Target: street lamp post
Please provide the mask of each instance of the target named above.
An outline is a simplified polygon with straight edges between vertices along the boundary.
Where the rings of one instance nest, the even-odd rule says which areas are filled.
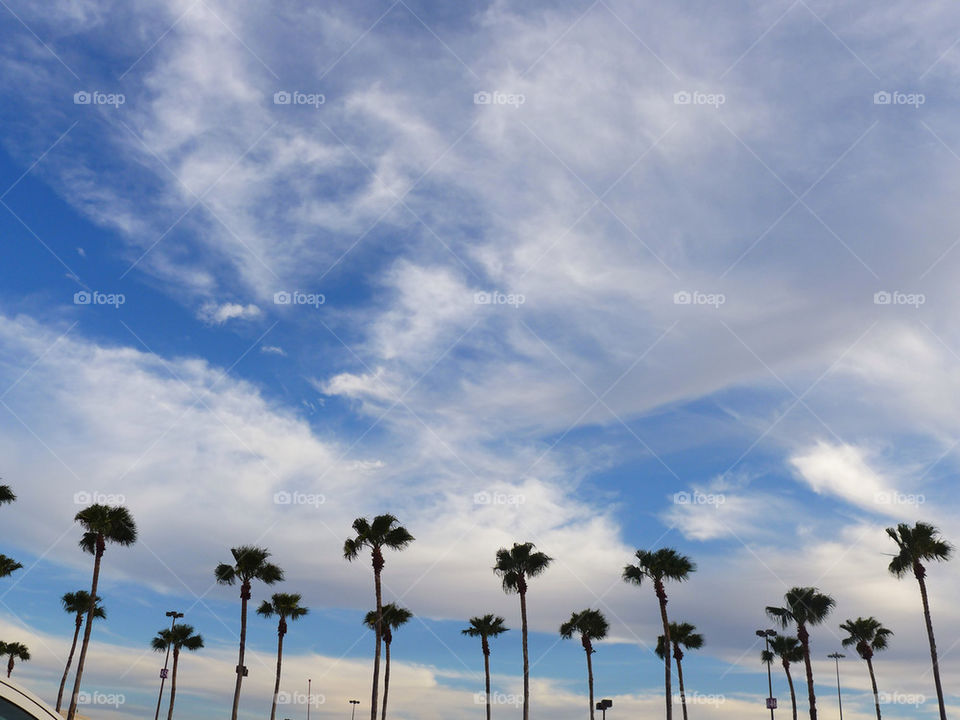
[[[312,703],[312,679],[308,679],[308,683],[307,706],[307,710],[306,714],[307,720],[310,720],[310,707]]]
[[[161,680],[160,689],[155,716],[155,720],[158,720],[162,698],[165,680],[168,674],[168,667],[170,652],[170,645],[168,642],[167,646],[164,666],[161,672]],[[184,614],[177,611],[168,611],[165,616],[172,618],[171,623],[171,633],[173,632],[175,625],[177,619],[184,617]]]
[[[361,701],[357,700],[349,700],[350,704],[352,705],[352,709],[351,720],[354,720],[356,707],[359,703]]]
[[[613,704],[612,700],[608,699],[602,699],[600,702],[596,703],[596,709],[601,711],[603,720],[605,720],[605,714],[607,709],[611,708]]]
[[[835,660],[837,681],[838,703],[840,720],[842,720],[842,700],[839,673],[839,659],[844,658],[846,655],[836,652],[829,655],[827,657]]]
[[[774,720],[774,706],[772,688],[772,682],[771,663],[768,661],[768,695],[767,704],[770,711],[771,720]],[[775,637],[777,633],[772,629],[758,630],[754,633],[764,639],[767,653],[770,652],[769,642],[771,637]]]

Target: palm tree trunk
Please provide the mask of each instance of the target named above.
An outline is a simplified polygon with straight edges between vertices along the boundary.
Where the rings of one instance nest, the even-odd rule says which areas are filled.
[[[232,720],[237,720],[239,703],[244,667],[246,626],[247,622],[247,612],[248,602],[250,595],[249,583],[245,581],[241,588],[241,625],[236,683],[232,707]]]
[[[173,659],[169,706],[167,720],[172,720],[173,716],[173,712],[176,693],[176,688],[179,654],[181,649],[176,645],[173,646]]]
[[[590,720],[594,720],[594,684],[592,668],[592,659],[589,647],[586,651],[587,660],[588,678],[589,704],[589,712]]]
[[[374,563],[376,604],[377,618],[375,629],[375,635],[376,643],[372,689],[371,712],[371,720],[377,720],[378,690],[382,635],[382,599],[381,570],[377,565],[375,556]]]
[[[787,678],[790,691],[792,707],[793,720],[797,720],[797,705],[795,691],[790,671],[788,662],[784,662],[783,665]]]
[[[390,656],[391,642],[385,642],[385,664],[384,675],[383,694],[381,714],[381,720],[386,720],[386,715],[388,696],[390,673]]]
[[[104,542],[102,538],[98,537],[96,546],[94,568],[90,595],[92,599],[87,613],[80,653],[78,660],[75,681],[67,716],[67,720],[74,720],[77,710],[77,704],[84,666],[91,633],[94,609],[96,602],[99,576],[102,558],[104,551]]]
[[[523,665],[523,720],[529,720],[529,665],[528,642],[528,632],[526,598],[526,592],[524,591],[519,593],[520,597]]]
[[[276,671],[275,685],[271,710],[270,720],[275,720],[276,713],[277,699],[279,691],[281,676],[282,651],[283,645],[283,633],[278,630],[278,645]],[[312,700],[308,697],[306,702],[310,703]]]
[[[812,666],[810,657],[809,634],[804,624],[798,624],[798,637],[801,642],[804,658],[808,696],[810,720],[817,720],[817,715]]]
[[[484,655],[485,681],[486,707],[486,720],[491,720],[490,682],[489,650],[485,650]],[[486,643],[486,639],[484,637],[484,643]]]
[[[946,720],[946,716],[935,641],[925,581],[922,573],[915,570],[915,574],[917,578],[921,594],[924,616],[929,642],[934,678],[938,699],[940,720]]]
[[[7,667],[7,678],[10,678],[11,676],[14,665],[14,656],[10,655]]]
[[[667,602],[666,594],[661,581],[657,580],[655,584],[656,593],[659,601],[665,647],[668,649],[671,645],[667,612],[666,608]],[[665,691],[666,713],[666,720],[672,720],[672,697],[671,674],[671,659],[669,651],[664,653],[665,673]]]
[[[82,615],[78,614],[75,623],[75,631],[71,647],[64,672],[60,684],[55,710],[59,713],[61,708],[63,694],[66,682],[72,662],[79,636],[79,633],[83,622]]]
[[[687,720],[687,708],[685,700],[685,695],[684,682],[683,678],[681,656],[677,653],[675,656],[677,667],[678,683],[681,701],[683,720]]]
[[[877,720],[882,720],[877,686],[871,657],[867,657],[866,659],[870,676],[875,703],[877,718]]]

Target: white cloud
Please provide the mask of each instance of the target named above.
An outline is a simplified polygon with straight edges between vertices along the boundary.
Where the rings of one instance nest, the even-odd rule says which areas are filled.
[[[206,323],[221,325],[232,319],[242,319],[249,320],[260,316],[261,312],[260,308],[252,304],[245,305],[234,303],[225,303],[221,304],[211,303],[207,303],[200,308],[198,312],[198,318]]]
[[[272,354],[286,357],[287,353],[283,348],[279,346],[265,345],[260,345],[260,352],[266,354]]]

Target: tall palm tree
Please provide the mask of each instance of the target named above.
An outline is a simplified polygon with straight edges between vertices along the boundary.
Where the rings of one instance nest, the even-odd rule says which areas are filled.
[[[9,656],[7,667],[7,678],[11,677],[15,660],[24,661],[28,661],[31,659],[28,647],[22,643],[17,642],[11,643],[3,643],[3,647],[0,656],[6,655]]]
[[[776,635],[770,642],[771,651],[763,650],[761,656],[762,661],[769,664],[773,662],[774,658],[779,657],[785,672],[790,690],[793,715],[793,720],[797,720],[797,707],[795,691],[790,669],[791,663],[800,662],[803,658],[803,650],[799,640],[791,636]]]
[[[504,624],[506,620],[502,617],[489,614],[470,618],[468,628],[461,630],[462,634],[472,637],[480,637],[484,659],[485,681],[486,715],[487,720],[491,720],[490,687],[490,672],[489,659],[490,653],[489,638],[495,637],[509,630]]]
[[[840,625],[840,629],[848,633],[848,637],[843,639],[842,643],[844,647],[854,646],[858,653],[867,663],[870,676],[875,703],[877,718],[881,720],[881,713],[877,686],[872,661],[874,653],[886,649],[889,636],[893,635],[892,631],[886,628],[874,617],[863,618],[859,617],[855,620],[848,620]]]
[[[523,720],[529,720],[529,670],[528,629],[526,596],[528,588],[528,579],[538,576],[544,572],[552,562],[552,558],[541,552],[535,550],[535,545],[531,542],[514,543],[511,549],[502,548],[497,551],[494,573],[501,578],[503,591],[508,594],[516,592],[520,599],[524,686],[523,697]]]
[[[689,578],[689,574],[696,570],[696,565],[687,557],[670,548],[662,548],[655,551],[637,550],[635,556],[638,562],[636,565],[629,564],[625,566],[622,577],[626,582],[640,586],[646,579],[651,581],[659,602],[663,634],[667,646],[671,645],[669,623],[666,607],[668,602],[664,582],[668,580],[681,582]],[[664,659],[665,673],[666,719],[672,720],[671,660],[668,654]]]
[[[589,708],[590,720],[594,720],[594,683],[592,665],[592,655],[595,651],[592,644],[592,640],[600,640],[606,637],[609,628],[609,624],[603,614],[598,610],[593,610],[588,608],[579,612],[573,612],[569,620],[560,625],[559,631],[562,638],[569,639],[575,634],[579,634],[586,654],[588,678]]]
[[[684,682],[682,670],[683,648],[691,650],[703,647],[704,643],[703,636],[696,632],[696,626],[686,622],[678,624],[671,622],[669,627],[670,631],[670,641],[672,645],[672,654],[677,666],[678,683],[681,701],[683,719],[687,720],[687,713]],[[665,638],[661,634],[654,652],[662,659],[665,659],[670,650],[667,645]]]
[[[300,605],[302,595],[293,593],[274,593],[269,601],[263,601],[256,613],[262,616],[268,618],[278,615],[278,637],[276,675],[270,720],[275,720],[277,699],[280,685],[283,645],[283,639],[288,630],[287,620],[294,621],[308,614],[309,609]]]
[[[383,639],[385,650],[385,660],[383,694],[381,714],[381,720],[385,720],[387,707],[390,675],[391,651],[393,632],[411,619],[413,615],[410,611],[393,603],[388,603],[382,607],[382,623]],[[367,613],[364,619],[364,623],[368,628],[375,630],[377,617],[376,610]]]
[[[267,561],[271,554],[267,549],[254,546],[240,546],[231,549],[234,564],[221,563],[216,567],[214,572],[217,583],[231,586],[239,581],[241,602],[241,626],[239,642],[239,656],[236,671],[236,679],[231,718],[237,720],[240,692],[245,669],[244,664],[248,603],[251,597],[251,588],[253,580],[258,580],[269,586],[283,580],[284,572],[280,567]]]
[[[122,546],[130,546],[136,542],[137,534],[135,522],[129,511],[124,506],[111,506],[100,504],[93,504],[78,512],[74,519],[85,531],[79,543],[82,550],[95,556],[91,588],[89,594],[92,599],[97,597],[100,570],[107,543],[112,543]],[[96,603],[89,603],[74,685],[68,711],[67,720],[74,720],[77,710],[77,703],[85,661],[90,639]]]
[[[186,624],[176,624],[171,628],[165,628],[158,631],[157,635],[152,640],[151,645],[153,649],[159,652],[166,652],[168,648],[172,649],[173,659],[170,692],[170,699],[167,720],[172,720],[175,700],[179,657],[181,649],[186,649],[190,651],[196,651],[205,646],[202,636],[194,633],[194,628]]]
[[[6,577],[10,575],[15,571],[22,568],[22,564],[0,553],[0,577]]]
[[[60,712],[65,685],[72,662],[84,618],[90,606],[90,594],[84,590],[65,593],[60,600],[65,612],[74,616],[75,630],[70,650],[60,685],[56,705],[56,711]],[[101,599],[97,597],[92,617],[102,619],[106,619],[106,613],[101,604]]]
[[[900,579],[911,570],[919,585],[930,651],[941,720],[946,720],[946,716],[936,647],[925,580],[927,570],[923,562],[936,561],[947,561],[951,558],[953,547],[941,538],[938,529],[928,523],[917,522],[913,528],[902,522],[895,528],[888,528],[886,532],[898,546],[899,552],[891,561],[888,568],[891,573]]]
[[[377,715],[379,672],[382,641],[383,636],[382,613],[383,609],[381,575],[385,562],[382,549],[404,550],[414,539],[407,529],[400,525],[396,517],[390,514],[383,514],[373,518],[372,522],[362,517],[355,519],[352,525],[355,535],[345,541],[343,553],[346,560],[353,561],[366,549],[370,550],[374,576],[377,619],[375,630],[375,651],[371,708],[371,720],[376,720]]]
[[[816,702],[810,653],[810,647],[808,626],[818,625],[825,621],[835,604],[833,598],[814,587],[792,587],[785,595],[785,607],[767,606],[766,613],[771,619],[785,629],[791,624],[795,624],[797,628],[797,636],[801,644],[805,666],[810,720],[817,720]]]

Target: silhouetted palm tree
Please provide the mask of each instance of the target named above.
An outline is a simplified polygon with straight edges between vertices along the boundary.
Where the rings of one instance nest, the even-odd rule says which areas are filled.
[[[666,607],[668,602],[664,584],[665,579],[681,582],[688,579],[690,573],[696,571],[696,565],[687,557],[670,548],[662,548],[655,551],[637,550],[635,556],[638,561],[636,565],[629,564],[625,566],[622,577],[626,582],[640,586],[646,578],[651,581],[659,602],[663,633],[667,644],[671,645],[668,617]],[[671,662],[669,656],[664,658],[665,672],[666,718],[672,720]]]
[[[383,640],[385,648],[385,658],[383,696],[381,711],[381,720],[385,720],[388,700],[391,660],[391,647],[394,631],[410,620],[413,616],[410,611],[393,603],[388,603],[382,607],[382,620]],[[367,613],[364,619],[364,624],[369,628],[375,631],[377,615],[375,610]]]
[[[4,485],[0,485],[0,505],[12,503],[16,500],[16,496],[12,490],[8,485],[2,484]]]
[[[22,568],[22,564],[0,553],[0,577],[6,577],[10,575],[15,571]]]
[[[19,642],[3,643],[2,651],[0,651],[0,656],[4,655],[8,656],[7,671],[7,678],[11,677],[15,660],[26,661],[30,661],[30,652],[26,645]]]
[[[795,691],[790,669],[791,663],[803,661],[803,650],[799,640],[791,636],[776,635],[770,642],[771,651],[764,650],[760,653],[762,661],[771,664],[775,657],[779,657],[787,678],[790,691],[793,716],[793,720],[797,720],[797,707]]]
[[[275,685],[271,710],[270,720],[275,720],[277,699],[280,685],[283,647],[283,639],[288,630],[287,620],[294,621],[308,614],[308,608],[300,606],[301,594],[285,593],[277,593],[272,595],[271,601],[263,601],[256,613],[266,618],[270,618],[274,615],[278,615],[278,632],[277,659]],[[309,697],[308,703],[312,701]]]
[[[767,606],[766,611],[767,615],[784,629],[794,623],[797,628],[797,635],[802,647],[806,673],[810,720],[817,720],[816,702],[810,653],[809,633],[807,627],[820,624],[825,621],[835,604],[833,598],[812,587],[792,587],[785,595],[785,607]]]
[[[601,611],[588,609],[572,613],[571,618],[560,626],[559,631],[562,638],[569,639],[575,634],[579,634],[586,654],[588,678],[589,710],[590,720],[594,720],[594,682],[592,666],[592,655],[595,651],[591,641],[604,639],[609,629],[609,624]]]
[[[173,659],[170,692],[170,699],[167,720],[172,720],[175,700],[179,657],[181,649],[186,649],[190,651],[196,651],[204,646],[202,636],[194,633],[194,628],[186,624],[176,624],[171,628],[165,628],[159,631],[153,639],[151,644],[153,649],[159,652],[165,652],[168,648],[172,648],[173,654]]]
[[[528,579],[542,574],[550,565],[553,559],[541,552],[535,550],[535,545],[531,542],[514,543],[511,549],[502,548],[497,551],[494,571],[501,579],[504,592],[509,594],[515,592],[519,595],[520,601],[524,686],[523,709],[523,720],[529,720],[529,671],[528,630],[526,596],[528,588]]]
[[[245,646],[248,603],[251,597],[251,588],[253,580],[258,580],[267,585],[282,581],[284,574],[282,569],[268,560],[271,554],[267,549],[253,546],[241,546],[230,549],[234,560],[234,565],[222,563],[215,568],[216,583],[233,586],[239,580],[241,603],[241,626],[239,642],[239,655],[231,719],[237,720],[240,693],[244,669]]]
[[[892,631],[886,628],[874,617],[863,618],[859,617],[855,620],[848,620],[840,625],[840,629],[848,633],[848,637],[843,639],[842,643],[844,647],[854,646],[860,656],[867,662],[875,703],[877,718],[881,720],[881,713],[877,688],[872,659],[875,652],[886,649],[888,638],[893,635]]]
[[[55,711],[60,712],[65,685],[72,662],[82,625],[90,604],[90,595],[85,589],[74,592],[70,592],[63,595],[61,601],[64,611],[74,616],[75,630],[71,646],[59,688]],[[101,599],[97,597],[92,617],[102,619],[106,618],[106,612],[100,603]]]
[[[369,548],[374,572],[377,620],[375,631],[376,644],[372,687],[371,720],[376,720],[377,714],[379,673],[382,639],[383,635],[382,614],[383,609],[381,575],[385,562],[382,549],[404,550],[415,538],[399,522],[391,513],[375,516],[372,522],[362,517],[355,519],[352,525],[355,535],[345,541],[343,553],[346,560],[352,561],[359,557],[363,550]]]
[[[926,569],[924,562],[949,560],[952,554],[953,547],[940,537],[939,530],[930,524],[919,522],[912,528],[905,523],[900,523],[896,529],[889,527],[886,531],[898,546],[899,552],[890,563],[888,570],[900,579],[911,570],[919,585],[928,639],[941,720],[946,720],[946,716],[936,646],[925,581]]]
[[[137,531],[133,517],[125,507],[94,504],[76,513],[75,520],[85,531],[79,544],[82,550],[95,556],[91,588],[89,595],[93,598],[97,597],[100,570],[107,542],[129,547],[137,541]],[[92,627],[96,604],[91,602],[88,608],[82,643],[78,660],[75,681],[67,716],[67,720],[74,720],[77,710],[77,703]]]
[[[505,620],[502,616],[488,615],[473,617],[469,620],[470,626],[462,630],[462,634],[474,637],[480,637],[484,659],[485,681],[486,715],[487,720],[491,720],[490,689],[490,672],[489,659],[490,653],[489,638],[497,636],[509,630],[504,624]]]
[[[682,648],[697,649],[703,647],[704,641],[702,635],[696,632],[696,627],[689,623],[676,623],[670,622],[670,641],[672,645],[672,654],[677,666],[678,685],[680,694],[683,718],[687,720],[684,680],[682,670],[682,660],[684,656]],[[663,635],[658,636],[658,642],[654,652],[663,660],[670,651]]]

